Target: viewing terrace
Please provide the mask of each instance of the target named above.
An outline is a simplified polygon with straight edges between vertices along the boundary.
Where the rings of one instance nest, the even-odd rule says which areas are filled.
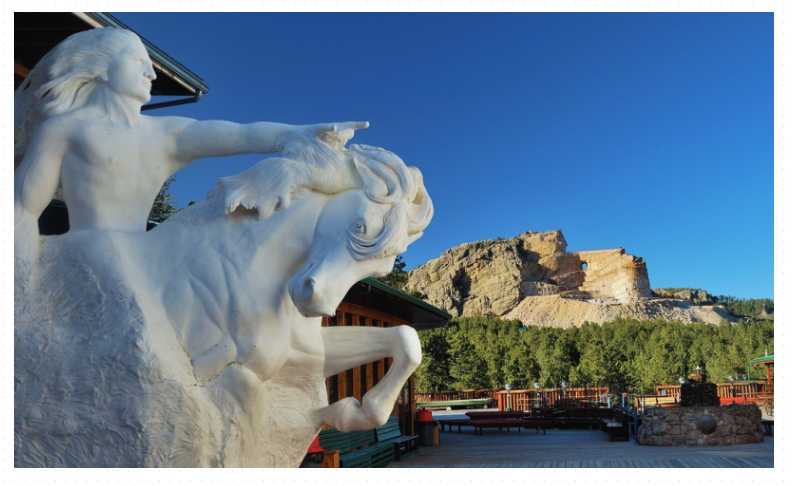
[[[608,436],[599,430],[590,430],[549,428],[545,434],[527,428],[519,432],[515,429],[487,430],[481,437],[471,428],[463,428],[459,435],[456,430],[441,433],[439,445],[421,447],[419,455],[397,462],[391,463],[388,467],[409,468],[640,468],[774,468],[774,437],[768,437],[761,443],[744,445],[701,447],[655,447],[638,445],[632,440],[625,442],[610,442]],[[433,411],[434,420],[465,419],[464,411]]]

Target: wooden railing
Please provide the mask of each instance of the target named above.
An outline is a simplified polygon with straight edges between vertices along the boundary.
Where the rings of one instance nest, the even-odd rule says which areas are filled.
[[[548,388],[537,391],[533,389],[515,390],[510,391],[511,409],[516,410],[525,410],[545,406],[549,407],[566,402],[566,406],[570,408],[587,403],[603,401],[603,393],[608,393],[608,387],[571,387],[564,390],[560,388]],[[492,398],[497,400],[499,410],[505,410],[507,406],[507,390],[487,389],[428,392],[417,392],[414,396],[416,402],[424,402]]]
[[[749,382],[738,382],[733,384],[734,396],[732,392],[730,383],[717,383],[717,393],[720,398],[737,397],[757,398],[759,394],[767,394],[767,385],[765,381],[758,380]],[[656,395],[661,396],[676,397],[680,397],[680,385],[658,385],[656,388]]]
[[[634,396],[634,406],[637,410],[642,411],[647,407],[670,407],[679,406],[678,397],[673,395],[638,395]]]
[[[493,398],[498,391],[499,390],[485,389],[478,389],[474,390],[447,391],[431,392],[416,392],[414,396],[416,402],[442,401],[459,400],[466,400],[486,398]]]
[[[560,388],[533,390],[535,389],[517,390],[511,390],[509,394],[511,409],[516,410],[528,410],[533,408],[550,407],[563,403],[571,407],[586,403],[599,402],[603,401],[603,395],[608,393],[608,387],[577,387],[564,390]],[[499,390],[496,395],[499,410],[507,410],[507,391]]]

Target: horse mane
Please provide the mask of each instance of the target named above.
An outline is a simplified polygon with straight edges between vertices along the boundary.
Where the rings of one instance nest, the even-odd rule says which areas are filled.
[[[372,241],[349,232],[349,247],[354,257],[359,260],[396,255],[405,251],[408,245],[420,237],[433,216],[433,204],[424,186],[422,175],[418,169],[406,166],[402,159],[385,149],[363,145],[351,145],[348,150],[341,146],[336,147],[301,131],[289,131],[278,141],[282,146],[283,157],[269,158],[238,174],[219,179],[216,187],[208,193],[206,201],[190,206],[167,220],[195,224],[207,219],[229,214],[241,208],[256,213],[259,220],[264,220],[275,212],[288,208],[292,201],[311,191],[332,195],[355,189],[365,189],[368,198],[377,203],[394,205],[385,215],[385,230]]]

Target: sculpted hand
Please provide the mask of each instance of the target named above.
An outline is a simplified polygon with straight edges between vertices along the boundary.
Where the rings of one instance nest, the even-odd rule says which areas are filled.
[[[370,122],[344,122],[340,123],[329,123],[310,125],[305,127],[322,140],[337,149],[343,148],[347,141],[353,137],[355,130],[368,128]]]

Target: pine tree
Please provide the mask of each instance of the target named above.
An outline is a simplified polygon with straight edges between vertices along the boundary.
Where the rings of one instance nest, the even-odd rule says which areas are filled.
[[[408,279],[408,273],[404,271],[406,264],[403,260],[401,255],[396,257],[392,271],[386,275],[378,278],[378,280],[398,290],[402,290],[407,283]]]
[[[178,207],[175,200],[169,192],[170,184],[176,181],[176,176],[174,175],[166,180],[160,190],[155,199],[149,215],[149,220],[159,223],[163,222],[169,217],[178,212],[182,209]]]

